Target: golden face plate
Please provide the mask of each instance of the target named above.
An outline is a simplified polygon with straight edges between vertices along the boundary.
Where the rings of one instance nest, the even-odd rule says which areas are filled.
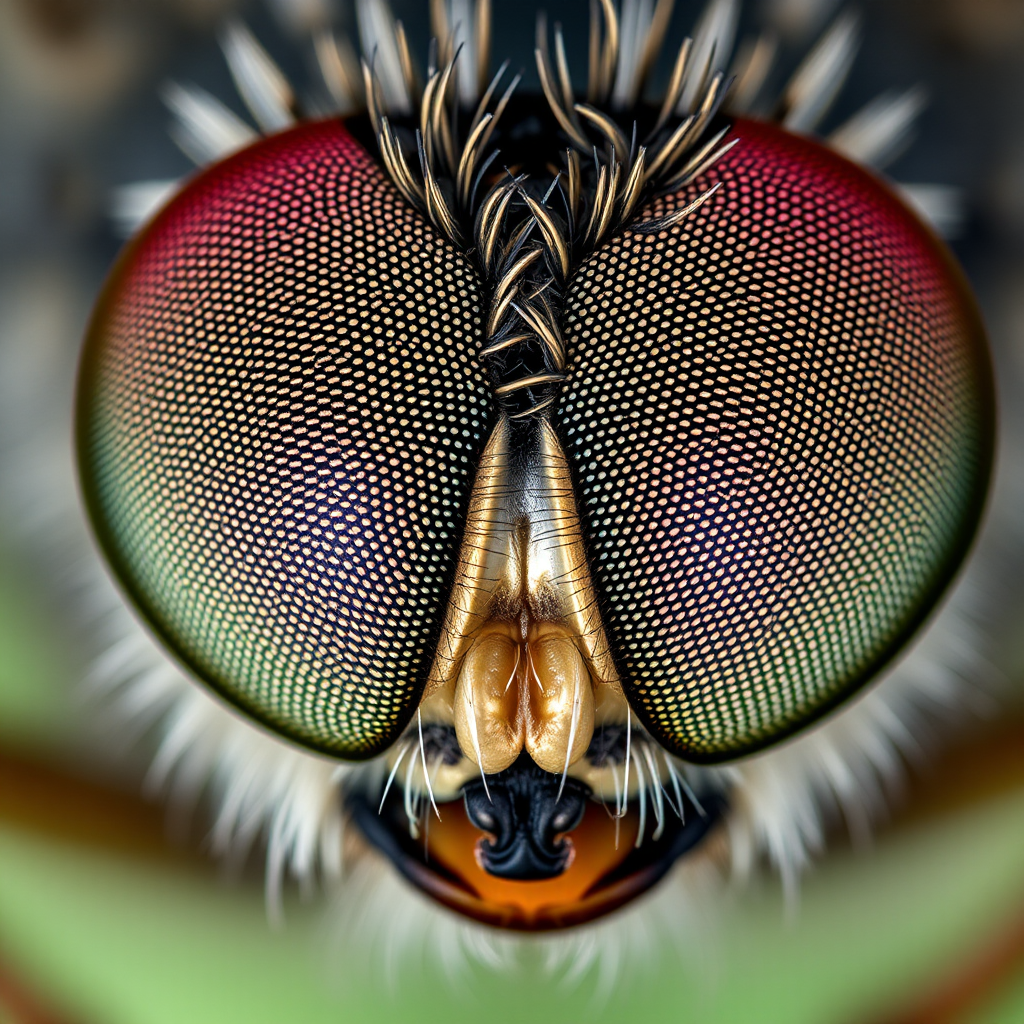
[[[544,418],[515,423],[502,417],[483,451],[471,497],[457,572],[424,702],[432,717],[444,716],[455,723],[463,750],[487,772],[499,772],[513,763],[523,748],[547,771],[562,771],[578,761],[589,745],[594,723],[616,715],[624,721],[626,706],[604,633],[589,572],[568,464],[551,425]]]

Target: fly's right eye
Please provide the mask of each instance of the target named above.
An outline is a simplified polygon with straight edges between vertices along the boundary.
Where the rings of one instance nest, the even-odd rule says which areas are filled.
[[[991,381],[983,328],[961,275],[942,245],[872,176],[818,145],[765,125],[739,121],[732,130],[741,141],[700,184],[657,203],[655,216],[684,206],[717,179],[720,192],[672,231],[654,237],[625,232],[592,255],[572,281],[567,305],[573,371],[556,413],[576,475],[590,564],[626,694],[635,712],[665,747],[688,760],[720,761],[764,747],[795,731],[865,684],[899,651],[935,605],[972,540],[986,490],[993,433]]]

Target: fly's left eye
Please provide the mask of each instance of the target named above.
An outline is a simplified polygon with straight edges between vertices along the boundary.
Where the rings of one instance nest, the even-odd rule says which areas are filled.
[[[424,223],[342,125],[307,126],[256,146],[197,178],[125,255],[97,311],[84,358],[79,401],[80,463],[88,505],[111,564],[159,636],[192,671],[253,716],[310,747],[348,758],[368,757],[387,747],[405,724],[422,691],[461,536],[462,514],[480,444],[490,425],[490,395],[475,365],[480,301],[476,275],[466,258]]]

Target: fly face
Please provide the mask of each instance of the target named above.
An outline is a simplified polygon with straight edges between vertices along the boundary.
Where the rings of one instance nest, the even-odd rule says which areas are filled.
[[[604,914],[646,890],[713,831],[729,800],[695,766],[727,762],[785,740],[860,690],[904,647],[958,567],[977,523],[987,479],[992,427],[988,362],[974,305],[946,251],[876,179],[815,144],[770,126],[719,119],[724,80],[699,73],[692,101],[685,46],[664,103],[624,111],[599,60],[590,104],[574,104],[569,81],[538,52],[545,99],[513,101],[491,89],[475,114],[458,107],[454,59],[429,76],[415,120],[386,105],[367,68],[369,117],[309,124],[259,143],[197,177],[124,254],[95,315],[80,376],[79,443],[84,492],[100,541],[121,583],[161,640],[193,674],[278,735],[332,758],[381,762],[344,799],[364,835],[409,879],[446,905],[492,925],[531,930],[565,927]],[[507,170],[492,171],[495,145]]]

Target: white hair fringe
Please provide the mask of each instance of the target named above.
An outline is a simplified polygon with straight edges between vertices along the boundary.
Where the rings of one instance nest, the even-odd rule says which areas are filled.
[[[307,894],[319,886],[326,892],[340,928],[376,950],[384,974],[400,977],[399,965],[426,954],[451,978],[469,961],[494,966],[515,962],[523,940],[468,921],[436,905],[411,888],[355,835],[345,836],[344,786],[376,784],[383,770],[380,760],[359,766],[342,764],[303,750],[245,720],[174,666],[120,601],[108,580],[95,580],[92,608],[106,601],[105,630],[111,642],[90,676],[90,689],[104,700],[109,725],[139,735],[156,726],[160,740],[145,784],[150,795],[163,794],[173,807],[188,808],[204,790],[216,812],[209,836],[213,852],[229,862],[243,860],[255,846],[265,846],[267,907],[271,922],[280,921],[282,888],[289,877]],[[841,815],[855,843],[866,841],[905,777],[906,761],[922,763],[946,722],[990,707],[989,689],[979,683],[990,677],[971,610],[977,608],[977,561],[908,653],[863,695],[815,726],[775,748],[720,767],[684,767],[691,781],[714,785],[728,795],[724,823],[703,848],[683,858],[656,894],[602,921],[541,940],[546,968],[578,978],[597,965],[601,979],[648,962],[665,939],[693,954],[691,924],[695,915],[706,921],[729,883],[746,881],[763,861],[779,874],[788,903],[795,904],[800,877],[824,850],[828,824]]]

